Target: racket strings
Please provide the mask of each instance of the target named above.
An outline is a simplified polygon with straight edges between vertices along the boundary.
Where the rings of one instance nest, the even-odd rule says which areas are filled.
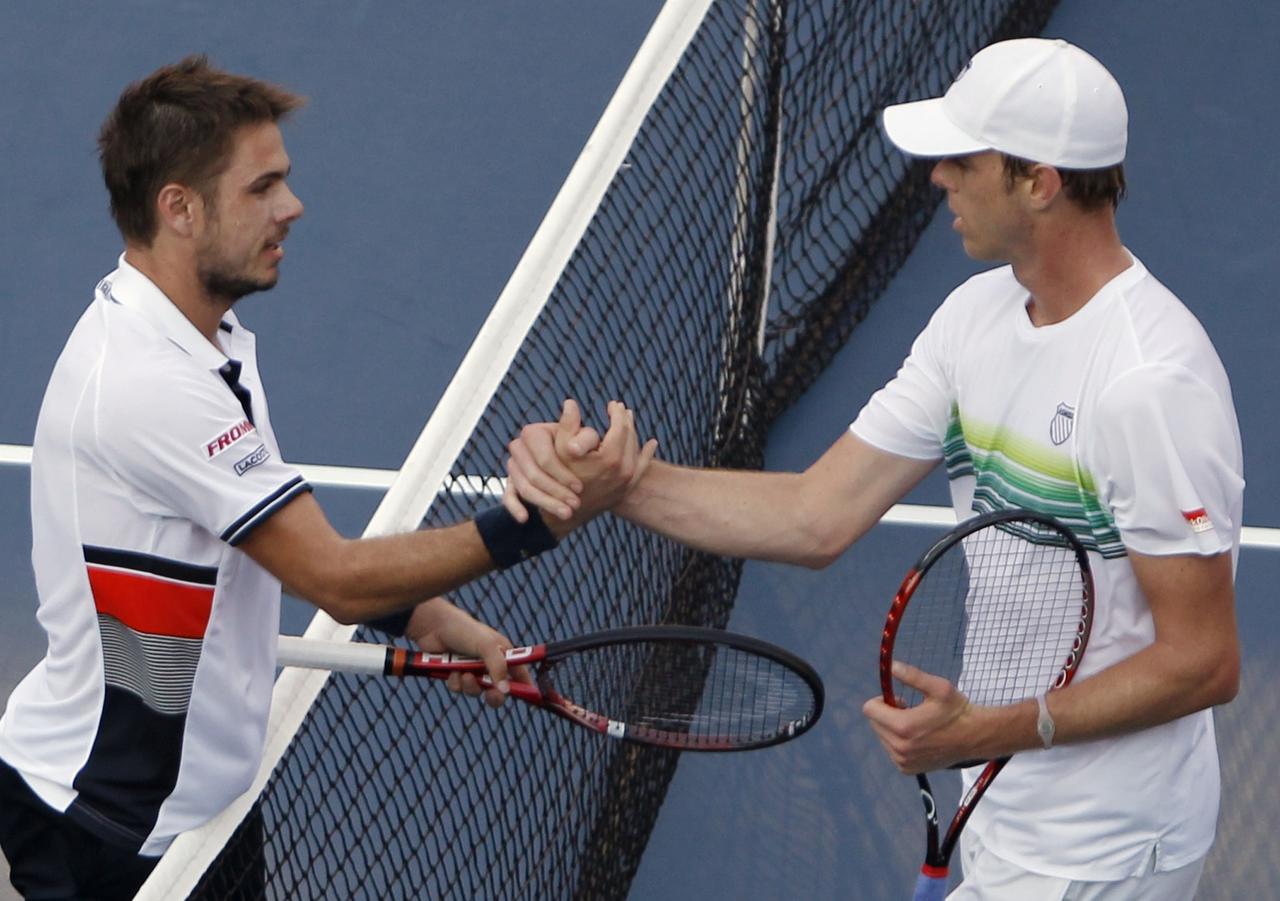
[[[815,693],[804,678],[778,661],[728,645],[679,642],[646,641],[634,643],[613,644],[587,649],[545,665],[539,674],[539,682],[575,704],[627,726],[629,734],[641,729],[661,734],[662,743],[679,747],[732,746],[764,742],[789,732],[812,717],[816,707]]]
[[[893,658],[948,679],[978,705],[1005,705],[1038,695],[1053,686],[1072,662],[1084,624],[1086,583],[1075,553],[1062,537],[1042,527],[1030,534],[1021,522],[1016,532],[999,526],[980,529],[949,548],[927,569],[903,613],[893,648]],[[896,681],[895,688],[902,706],[915,706],[924,699],[919,691]]]

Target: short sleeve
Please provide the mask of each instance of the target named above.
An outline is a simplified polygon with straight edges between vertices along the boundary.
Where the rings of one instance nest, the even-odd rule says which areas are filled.
[[[309,487],[296,468],[283,462],[264,435],[247,419],[239,403],[215,372],[180,367],[165,378],[125,378],[106,384],[96,429],[97,444],[103,459],[117,477],[171,514],[195,523],[234,546],[244,539],[256,526]]]
[[[893,454],[914,459],[940,459],[943,454],[943,446],[955,402],[955,396],[944,334],[946,304],[934,316],[914,342],[908,356],[894,378],[870,398],[850,427],[850,431],[871,445]]]
[[[1170,364],[1154,364],[1131,370],[1106,388],[1100,397],[1089,439],[1094,450],[1089,465],[1099,478],[1099,498],[1111,510],[1126,546],[1149,555],[1194,554],[1211,555],[1232,549],[1239,531],[1243,492],[1238,431],[1231,405],[1188,368]]]

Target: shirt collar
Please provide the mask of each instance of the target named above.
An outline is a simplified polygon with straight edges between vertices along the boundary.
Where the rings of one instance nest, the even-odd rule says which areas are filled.
[[[178,307],[144,274],[126,261],[125,256],[121,253],[117,270],[100,282],[99,290],[107,299],[139,314],[176,346],[190,356],[201,366],[216,371],[228,361],[227,355],[208,341]],[[222,320],[222,331],[234,334],[243,330],[233,312],[229,311]]]

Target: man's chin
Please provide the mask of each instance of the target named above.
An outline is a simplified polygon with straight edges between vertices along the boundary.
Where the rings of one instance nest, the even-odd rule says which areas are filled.
[[[255,279],[243,278],[230,278],[218,275],[211,275],[204,277],[203,282],[206,292],[211,296],[224,298],[233,302],[250,294],[269,290],[275,287],[278,280],[278,272],[273,271],[270,275]]]

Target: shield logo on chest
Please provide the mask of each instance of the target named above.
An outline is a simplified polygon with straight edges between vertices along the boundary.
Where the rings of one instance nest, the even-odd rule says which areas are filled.
[[[1068,440],[1072,433],[1074,423],[1075,411],[1073,407],[1066,403],[1059,403],[1050,424],[1049,431],[1051,440],[1054,445],[1061,445]]]

